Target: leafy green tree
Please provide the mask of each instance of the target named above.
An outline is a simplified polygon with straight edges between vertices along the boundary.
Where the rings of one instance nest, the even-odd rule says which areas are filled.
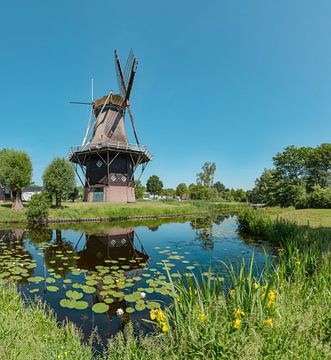
[[[265,169],[262,174],[255,182],[255,186],[251,192],[249,197],[249,201],[253,203],[258,203],[262,204],[273,205],[277,204],[276,193],[276,187],[275,170]]]
[[[189,188],[188,189],[190,199],[195,200],[210,200],[212,196],[212,190],[208,188],[204,187],[203,187],[201,183],[197,183],[199,184],[190,184]]]
[[[182,199],[187,195],[188,189],[185,183],[181,183],[177,186],[176,191],[176,195],[180,197]]]
[[[225,191],[226,189],[225,185],[223,184],[219,181],[218,181],[213,184],[213,188],[219,193],[221,193]]]
[[[135,195],[136,199],[142,199],[143,197],[143,195],[146,190],[146,189],[142,184],[140,180],[139,180],[135,182]]]
[[[55,196],[56,204],[57,208],[61,207],[61,200],[65,198],[68,194],[72,193],[75,186],[75,173],[72,164],[67,161],[63,158],[55,158],[48,166],[45,171],[43,175],[44,188],[47,193],[51,196]]]
[[[23,206],[21,197],[22,193],[22,189],[30,184],[31,180],[32,172],[32,166],[31,161],[29,157],[25,152],[8,149],[0,150],[0,182],[4,185],[10,188],[14,198],[14,201],[12,207],[13,211],[19,211],[23,209]]]
[[[49,210],[50,205],[48,197],[43,193],[38,193],[40,194],[35,194],[32,196],[28,206],[27,213],[26,212],[27,219],[30,224],[33,223],[41,223],[47,221]]]
[[[306,170],[305,166],[306,160],[305,160],[309,152],[308,148],[297,148],[293,145],[285,148],[281,153],[277,153],[273,158],[273,160],[275,167],[275,171],[278,177],[286,180],[294,182],[298,181],[306,174]]]
[[[313,190],[314,185],[318,185],[323,188],[327,187],[328,185],[329,178],[331,174],[331,144],[322,144],[315,148],[310,148],[307,152],[305,165],[307,170],[307,185],[309,190]]]
[[[172,198],[175,196],[175,190],[171,188],[167,188],[162,190],[162,195],[166,196],[166,197],[171,199]]]
[[[203,166],[202,167],[202,171],[199,173],[197,173],[197,183],[199,183],[204,187],[209,188],[213,185],[214,175],[216,170],[216,166],[215,163],[209,162],[205,162]]]
[[[146,185],[147,191],[154,195],[160,195],[162,191],[163,187],[163,183],[158,176],[154,175],[152,175],[147,181]]]

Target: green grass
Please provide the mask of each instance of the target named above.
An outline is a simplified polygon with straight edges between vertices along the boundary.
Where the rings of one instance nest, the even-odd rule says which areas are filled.
[[[209,202],[201,201],[187,201],[183,202],[175,201],[137,201],[136,203],[128,204],[111,204],[101,203],[67,202],[63,203],[63,207],[60,209],[51,208],[49,212],[49,219],[72,219],[74,220],[82,218],[104,218],[108,217],[119,218],[151,216],[173,215],[202,213],[206,211],[212,206]],[[0,204],[0,223],[13,222],[22,223],[26,222],[25,210],[18,212],[12,212],[10,204]]]
[[[204,210],[204,206],[199,203],[188,202],[162,201],[137,201],[139,202],[128,204],[107,204],[85,203],[81,202],[77,203],[65,203],[63,209],[51,209],[49,217],[51,219],[58,219],[69,218],[73,219],[84,218],[111,217],[118,217],[143,216],[156,215],[179,214],[200,212]]]
[[[320,227],[327,227],[331,228],[331,209],[282,209],[277,213],[278,217],[295,223],[299,225],[308,225],[315,228]]]
[[[90,347],[82,344],[81,337],[73,325],[69,323],[58,325],[51,312],[46,315],[45,308],[41,305],[24,306],[20,297],[12,287],[0,287],[0,359],[13,360],[48,360],[58,359],[79,360],[92,359],[92,352]]]

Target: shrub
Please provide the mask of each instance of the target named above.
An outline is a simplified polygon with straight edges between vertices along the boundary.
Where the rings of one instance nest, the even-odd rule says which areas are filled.
[[[314,208],[331,208],[331,188],[323,188],[318,185],[314,186],[313,191],[310,195],[309,198],[309,207]]]
[[[26,213],[27,219],[29,223],[41,223],[47,221],[48,217],[49,209],[50,205],[49,198],[43,193],[39,193],[41,194],[34,194],[32,197],[30,202]]]

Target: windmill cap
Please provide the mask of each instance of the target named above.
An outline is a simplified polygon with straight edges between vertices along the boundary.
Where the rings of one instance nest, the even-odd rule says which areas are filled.
[[[112,94],[109,98],[107,102],[108,95],[104,96],[98,99],[94,100],[93,105],[94,110],[98,110],[106,103],[106,105],[112,105],[119,106],[123,107],[124,100],[122,96],[119,94]]]

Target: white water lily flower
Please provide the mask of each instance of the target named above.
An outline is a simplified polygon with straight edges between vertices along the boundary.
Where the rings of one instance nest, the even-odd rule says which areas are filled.
[[[124,312],[123,309],[120,308],[116,310],[117,317],[118,316],[120,317],[123,316]]]
[[[143,300],[146,296],[146,293],[145,292],[141,292],[141,297]]]

